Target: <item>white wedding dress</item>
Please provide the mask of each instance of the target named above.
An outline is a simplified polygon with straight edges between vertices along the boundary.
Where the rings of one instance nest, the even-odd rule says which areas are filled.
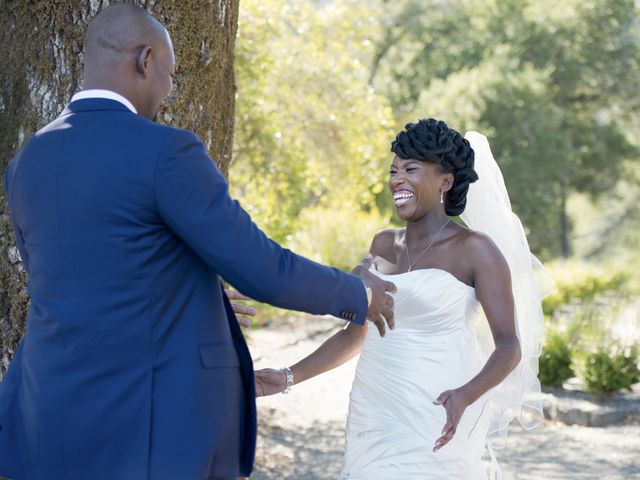
[[[500,480],[502,475],[492,450],[504,447],[510,422],[516,418],[526,431],[536,427],[543,419],[538,372],[538,361],[544,340],[544,318],[540,301],[552,288],[552,283],[539,261],[531,254],[522,224],[513,212],[504,180],[485,136],[474,131],[464,135],[473,149],[479,181],[470,185],[465,210],[460,217],[470,229],[486,234],[498,247],[509,265],[515,308],[515,324],[522,354],[521,361],[507,377],[466,409],[450,442],[434,454],[433,448],[446,422],[446,408],[432,403],[442,392],[463,386],[481,370],[494,348],[487,320],[480,321],[481,308],[473,289],[445,270],[430,268],[394,275],[375,274],[395,284],[395,328],[382,339],[375,328],[369,328],[357,367],[351,393],[345,440],[345,452],[341,480],[485,480],[487,476],[481,457],[486,446],[491,457],[491,478]]]
[[[346,431],[345,454],[341,479],[356,480],[406,480],[419,479],[474,480],[487,478],[481,457],[487,442],[488,418],[481,413],[486,401],[486,394],[465,410],[453,439],[435,454],[433,448],[446,422],[445,407],[432,403],[442,392],[462,386],[478,373],[483,365],[477,343],[476,326],[481,308],[475,296],[475,290],[444,270],[431,268],[395,275],[375,274],[396,284],[395,303],[395,328],[382,339],[375,328],[369,328],[357,367],[351,392]]]

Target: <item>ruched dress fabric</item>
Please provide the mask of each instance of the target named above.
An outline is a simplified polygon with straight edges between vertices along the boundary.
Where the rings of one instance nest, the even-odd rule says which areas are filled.
[[[434,454],[433,448],[446,422],[446,408],[432,403],[442,392],[459,387],[476,375],[482,367],[477,343],[476,326],[481,308],[473,289],[447,271],[438,269],[421,269],[402,274],[385,275],[372,270],[377,275],[396,284],[395,303],[395,328],[382,339],[375,328],[369,328],[357,367],[351,393],[347,423],[345,453],[340,480],[423,480],[475,480],[488,478],[481,457],[487,442],[488,419],[481,413],[486,400],[483,396],[465,410],[453,439]]]

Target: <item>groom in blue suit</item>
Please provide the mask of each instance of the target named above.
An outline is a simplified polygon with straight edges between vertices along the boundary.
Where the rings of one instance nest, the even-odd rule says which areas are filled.
[[[19,480],[124,480],[153,479],[189,480],[235,478],[251,474],[256,438],[255,384],[250,354],[220,281],[221,277],[250,297],[278,306],[318,314],[329,314],[361,324],[369,317],[383,333],[385,316],[388,326],[394,325],[390,292],[394,286],[361,269],[356,276],[314,263],[278,246],[261,232],[228,193],[227,184],[195,134],[152,122],[171,87],[175,60],[169,35],[160,23],[140,8],[121,2],[102,11],[88,28],[85,49],[85,90],[76,95],[60,117],[38,132],[13,159],[6,176],[7,198],[22,262],[28,273],[31,304],[26,334],[0,387],[0,474]]]

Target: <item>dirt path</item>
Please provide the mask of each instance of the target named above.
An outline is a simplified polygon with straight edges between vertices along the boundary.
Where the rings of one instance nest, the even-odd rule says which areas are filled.
[[[350,386],[356,364],[355,360],[333,371],[295,387],[290,394],[258,399],[260,432],[255,472],[251,480],[293,479],[304,480],[336,480],[340,469],[343,445],[343,432],[347,409]],[[507,450],[497,452],[505,480],[605,479],[609,480],[640,479],[640,422],[605,428],[591,428],[548,423],[531,432],[523,432],[517,427],[513,426]],[[314,349],[342,324],[332,319],[300,317],[287,319],[251,333],[251,347],[257,368],[289,365]]]

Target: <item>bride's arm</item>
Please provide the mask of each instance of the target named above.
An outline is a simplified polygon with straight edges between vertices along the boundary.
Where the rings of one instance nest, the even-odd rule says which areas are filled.
[[[474,233],[469,240],[467,249],[468,257],[473,263],[474,277],[474,285],[477,297],[482,306],[489,324],[495,345],[495,349],[480,372],[466,384],[454,389],[442,393],[434,403],[444,406],[447,412],[447,420],[441,437],[436,441],[435,450],[439,449],[453,437],[458,423],[466,407],[474,402],[486,392],[500,383],[518,364],[521,358],[520,344],[516,333],[514,305],[510,272],[507,262],[499,250],[489,238],[481,234]]]
[[[360,353],[368,327],[354,324],[350,324],[332,336],[326,341],[315,351],[297,363],[290,367],[292,373],[294,377],[294,385],[309,379],[320,374],[333,369],[343,364],[355,356]]]
[[[334,334],[312,353],[289,368],[293,375],[294,385],[342,365],[360,352],[367,330],[367,325],[361,326],[350,323],[347,327]],[[285,370],[263,369],[255,372],[256,380],[256,396],[270,395],[284,391],[287,385]]]
[[[290,367],[293,378],[293,385],[297,384],[320,374],[338,367],[360,353],[368,327],[368,322],[364,325],[350,324],[345,328],[333,335],[311,354]],[[285,370],[269,369],[263,369],[255,372],[256,396],[266,396],[280,393],[286,389],[287,383],[287,376]],[[383,258],[393,247],[393,231],[388,229],[378,232],[374,237],[368,254],[354,271],[363,268],[368,270],[371,266],[375,257],[382,254]]]
[[[320,374],[338,367],[360,353],[368,327],[366,322],[363,326],[351,323],[333,335],[312,353],[289,368],[293,376],[293,385],[297,384]],[[255,371],[256,396],[266,396],[283,392],[287,386],[287,375],[284,369],[279,370],[270,368]],[[369,269],[372,263],[372,255],[368,254],[354,270],[361,268]]]

